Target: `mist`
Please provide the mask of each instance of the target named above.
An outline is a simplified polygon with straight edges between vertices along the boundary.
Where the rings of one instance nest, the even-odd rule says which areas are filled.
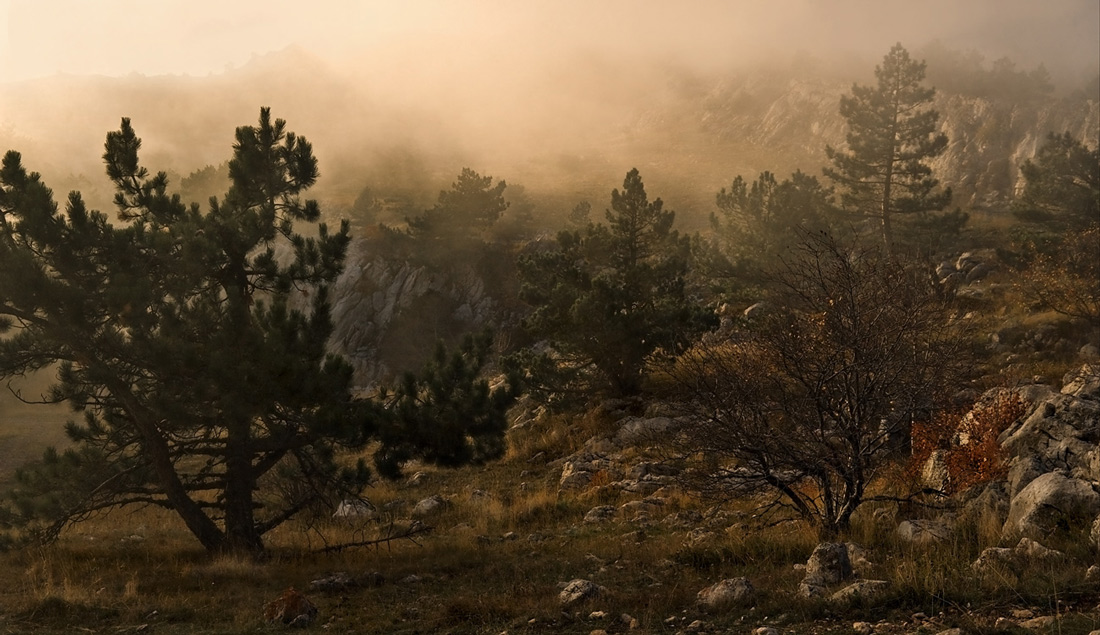
[[[702,1],[679,5],[656,2],[420,2],[411,4],[319,2],[308,9],[291,2],[100,2],[10,0],[0,4],[7,39],[0,41],[0,143],[22,150],[28,163],[58,189],[78,188],[102,207],[110,207],[99,167],[103,135],[128,115],[144,140],[145,164],[181,177],[227,160],[233,127],[253,122],[261,104],[315,143],[323,172],[318,192],[337,207],[350,205],[363,188],[400,192],[415,205],[427,204],[465,165],[527,187],[543,213],[560,211],[585,198],[602,210],[608,192],[635,165],[685,219],[705,217],[716,192],[733,174],[817,169],[821,143],[780,150],[733,138],[728,125],[714,131],[712,103],[743,93],[758,100],[769,77],[812,76],[816,98],[824,104],[855,82],[867,82],[882,53],[899,40],[917,53],[930,43],[982,56],[986,64],[1006,56],[1024,71],[1043,65],[1060,91],[1071,91],[1097,76],[1100,53],[1100,5],[1092,1],[924,2]],[[839,130],[826,130],[815,141],[837,142]]]

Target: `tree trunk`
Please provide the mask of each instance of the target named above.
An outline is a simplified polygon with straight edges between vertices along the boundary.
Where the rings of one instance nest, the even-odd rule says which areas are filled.
[[[167,441],[148,411],[131,392],[129,386],[115,378],[108,368],[101,366],[96,369],[107,377],[105,383],[128,415],[141,436],[143,448],[149,458],[159,482],[169,503],[192,533],[209,552],[223,548],[225,535],[190,495],[180,478],[173,463]]]
[[[225,551],[253,554],[260,554],[264,548],[262,540],[255,523],[253,494],[255,487],[255,479],[250,450],[250,427],[248,420],[240,422],[234,422],[229,428],[226,446],[226,465],[224,494],[225,524]]]

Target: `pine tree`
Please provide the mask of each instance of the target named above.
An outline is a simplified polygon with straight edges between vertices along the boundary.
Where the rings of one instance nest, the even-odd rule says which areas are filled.
[[[457,180],[452,184],[451,189],[440,191],[436,205],[420,216],[408,220],[411,232],[420,237],[453,241],[474,238],[483,238],[486,231],[495,224],[509,205],[504,199],[503,193],[507,186],[505,181],[499,181],[494,185],[492,176],[483,177],[471,168],[463,168]]]
[[[23,471],[15,506],[25,518],[44,510],[52,521],[48,535],[92,512],[134,503],[158,505],[173,510],[204,547],[212,551],[260,552],[263,534],[329,495],[356,495],[368,478],[366,466],[340,467],[340,449],[359,449],[385,431],[383,445],[403,443],[404,430],[395,411],[350,397],[351,366],[325,350],[332,329],[326,288],[340,274],[350,238],[346,221],[332,234],[320,220],[319,204],[301,196],[319,177],[310,143],[288,130],[264,108],[257,125],[238,128],[229,173],[232,185],[223,200],[212,199],[207,213],[169,193],[166,174],[151,175],[137,160],[141,143],[128,120],[107,136],[105,162],[117,192],[118,223],[87,209],[78,193],[72,193],[62,214],[38,175],[26,171],[17,152],[8,152],[0,170],[0,312],[7,335],[0,342],[0,377],[7,378],[58,365],[57,381],[48,398],[68,402],[85,417],[67,428],[75,447],[63,454],[48,453],[40,464]],[[460,353],[455,373],[435,391],[462,404],[461,395],[477,395],[481,409],[466,408],[469,442],[500,444],[500,425],[477,427],[482,418],[497,421],[509,398],[487,399],[476,375],[483,358]],[[404,454],[410,459],[432,451],[431,438]],[[276,497],[271,488],[279,481],[295,484]],[[298,232],[309,225],[317,229],[312,238]]]
[[[892,251],[894,242],[894,216],[940,210],[950,202],[951,190],[938,191],[938,183],[926,161],[943,153],[949,143],[945,134],[935,134],[939,112],[924,107],[932,101],[936,90],[921,86],[925,73],[925,63],[912,60],[901,44],[896,44],[875,69],[877,86],[853,85],[851,95],[840,98],[840,113],[848,122],[847,152],[827,146],[826,153],[834,166],[823,171],[842,188],[842,203],[849,209],[861,215],[879,220],[883,242],[887,251]]]
[[[1048,223],[1058,229],[1080,230],[1100,224],[1100,147],[1090,149],[1067,132],[1061,135],[1051,133],[1034,158],[1025,161],[1021,168],[1021,174],[1025,180],[1024,190],[1014,204],[1016,214],[1026,220]]]
[[[706,316],[685,297],[685,280],[689,264],[689,241],[672,228],[676,213],[665,209],[660,198],[650,202],[637,168],[627,173],[622,190],[613,190],[606,224],[590,224],[582,230],[560,232],[555,249],[520,259],[522,283],[521,298],[534,308],[524,325],[533,337],[547,341],[554,355],[528,356],[526,362],[537,383],[545,383],[550,392],[560,393],[575,390],[582,394],[602,392],[620,396],[635,394],[640,390],[647,358],[658,349],[677,351],[708,322]]]

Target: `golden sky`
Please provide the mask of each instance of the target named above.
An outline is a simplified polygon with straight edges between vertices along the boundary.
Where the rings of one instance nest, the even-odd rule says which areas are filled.
[[[957,48],[978,48],[993,58],[1006,55],[1025,64],[1043,61],[1057,66],[1058,58],[1094,61],[1100,54],[1100,1],[1089,0],[795,0],[435,0],[0,0],[0,82],[59,74],[209,74],[243,64],[253,56],[297,44],[327,60],[353,63],[393,42],[401,43],[402,64],[436,63],[443,57],[506,65],[538,56],[585,48],[620,56],[653,57],[706,66],[758,58],[777,50],[803,49],[816,54],[826,50],[877,54],[899,40],[913,47],[938,38]],[[421,51],[419,60],[408,57],[411,51]]]

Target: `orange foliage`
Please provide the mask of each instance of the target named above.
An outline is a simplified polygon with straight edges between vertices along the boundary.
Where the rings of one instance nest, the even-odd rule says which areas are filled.
[[[997,439],[1005,429],[1026,412],[1026,405],[1016,392],[1005,391],[986,403],[978,403],[968,414],[946,413],[927,423],[914,423],[912,430],[912,455],[907,471],[909,477],[918,478],[932,453],[937,450],[944,450],[944,461],[948,477],[946,489],[949,495],[1002,476],[1005,471],[1003,451]]]

